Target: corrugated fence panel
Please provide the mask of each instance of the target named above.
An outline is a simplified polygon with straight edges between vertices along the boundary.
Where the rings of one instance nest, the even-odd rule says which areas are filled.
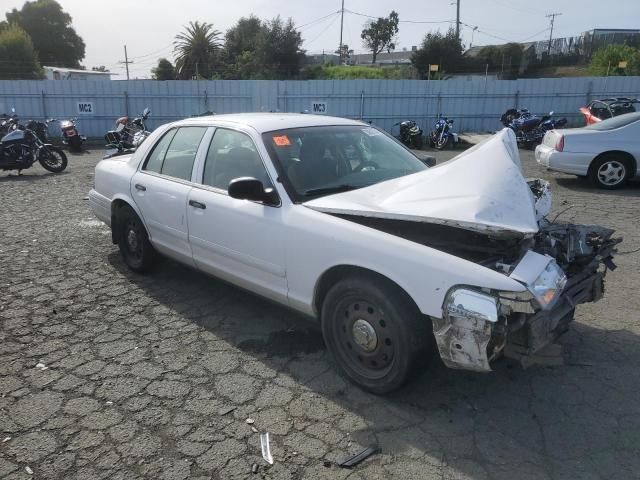
[[[81,131],[88,136],[99,137],[112,127],[116,118],[123,115],[136,116],[148,107],[153,111],[147,125],[153,129],[164,123],[210,111],[221,114],[254,111],[313,112],[324,104],[327,114],[369,121],[389,131],[397,132],[397,123],[406,119],[413,119],[428,132],[439,115],[453,118],[459,131],[495,131],[501,127],[499,120],[502,113],[509,108],[527,108],[534,114],[544,114],[554,110],[555,116],[566,116],[572,125],[581,125],[579,109],[591,99],[615,96],[640,96],[640,77],[582,77],[584,78],[524,79],[508,81],[478,79],[470,80],[425,81],[413,80],[222,81],[0,81],[0,113],[10,113],[12,107],[22,119],[65,118],[78,117]],[[81,104],[91,104],[91,112],[81,112]],[[60,134],[54,124],[51,134]]]

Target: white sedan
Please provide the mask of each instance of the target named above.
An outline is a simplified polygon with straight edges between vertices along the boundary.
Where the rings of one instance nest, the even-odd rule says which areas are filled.
[[[542,144],[536,148],[535,154],[537,162],[551,170],[587,177],[598,187],[606,189],[614,189],[622,187],[627,180],[640,175],[640,111],[615,117],[581,128],[561,130],[553,130],[546,133]]]
[[[343,372],[362,387],[375,392],[387,392],[402,385],[436,347],[446,366],[486,372],[501,355],[528,361],[568,328],[577,304],[601,298],[604,277],[617,241],[605,227],[553,224],[543,219],[551,204],[548,184],[539,180],[527,182],[522,176],[514,134],[507,129],[448,163],[429,168],[388,134],[359,121],[311,115],[281,114],[237,114],[189,119],[159,127],[132,156],[102,160],[96,167],[94,188],[89,195],[91,207],[99,219],[111,226],[113,242],[118,244],[125,263],[135,272],[149,271],[160,253],[320,320],[325,341]]]

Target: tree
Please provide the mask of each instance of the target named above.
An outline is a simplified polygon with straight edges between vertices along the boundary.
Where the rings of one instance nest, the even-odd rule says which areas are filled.
[[[168,59],[164,58],[160,58],[157,65],[154,69],[153,67],[151,71],[153,79],[158,80],[176,80],[176,71],[174,67]]]
[[[264,41],[261,46],[261,53],[260,57],[271,78],[282,79],[287,79],[296,77],[299,73],[303,65],[305,56],[305,51],[301,48],[303,41],[300,33],[296,29],[292,19],[290,18],[284,23],[279,16],[266,23],[264,35]]]
[[[264,21],[252,16],[247,18],[241,18],[236,25],[227,32],[224,52],[225,70],[225,78],[232,79],[280,79],[297,78],[304,62],[304,53],[301,36],[290,18],[285,22],[279,16],[269,21]]]
[[[612,44],[596,50],[589,65],[589,70],[591,74],[599,76],[612,75],[640,75],[640,51],[630,45]],[[626,68],[620,68],[620,62],[627,62]]]
[[[85,43],[71,25],[72,19],[55,0],[37,0],[25,2],[21,10],[15,9],[6,14],[7,22],[17,24],[26,31],[31,38],[34,47],[42,64],[61,67],[80,68],[80,62],[85,56]]]
[[[439,65],[439,71],[453,71],[461,65],[463,47],[460,39],[457,37],[455,29],[449,28],[445,35],[438,31],[429,33],[425,36],[419,49],[412,54],[411,61],[413,65],[419,73],[423,79],[428,75],[429,65]]]
[[[12,24],[13,25],[3,26],[0,32],[0,65],[0,79],[38,79],[43,78],[42,70],[38,61],[38,57],[33,44],[28,34],[19,26]]]
[[[508,44],[497,46],[487,46],[482,48],[478,54],[478,58],[483,64],[488,65],[492,70],[496,70],[500,72],[502,78],[517,78],[523,54],[523,48],[521,44],[515,43],[508,43]]]
[[[337,49],[334,53],[338,55],[343,62],[348,59],[354,54],[354,50],[350,49],[348,45],[347,44],[343,44],[340,48]]]
[[[190,79],[195,77],[212,78],[218,62],[218,56],[221,46],[220,37],[221,33],[213,28],[213,25],[205,22],[194,21],[184,27],[184,31],[175,37],[174,46],[174,53],[176,57],[176,69],[178,73],[178,77],[182,79]]]
[[[361,34],[364,47],[372,52],[372,63],[376,63],[377,55],[385,50],[389,52],[395,49],[395,45],[394,40],[399,30],[398,26],[399,22],[398,14],[393,10],[387,18],[380,17],[375,21],[369,21],[365,26]]]
[[[225,78],[236,79],[246,79],[259,78],[264,73],[264,66],[260,64],[260,56],[263,49],[264,40],[266,33],[266,26],[259,18],[253,16],[240,18],[235,26],[228,30],[225,36],[225,44],[224,48]]]

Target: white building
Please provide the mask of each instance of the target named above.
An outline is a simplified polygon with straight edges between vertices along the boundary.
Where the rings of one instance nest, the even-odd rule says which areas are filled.
[[[46,77],[49,80],[81,80],[106,81],[111,80],[111,72],[101,72],[88,70],[75,69],[60,67],[43,66]]]

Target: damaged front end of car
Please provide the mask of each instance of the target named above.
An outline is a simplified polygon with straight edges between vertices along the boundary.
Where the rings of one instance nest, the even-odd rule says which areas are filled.
[[[442,361],[449,367],[487,372],[491,370],[491,362],[502,356],[517,360],[525,367],[536,362],[538,354],[568,330],[569,323],[573,320],[576,306],[583,303],[598,301],[603,296],[606,271],[615,269],[613,258],[615,247],[621,240],[612,237],[614,231],[603,227],[566,224],[550,224],[541,228],[539,233],[532,238],[522,242],[524,253],[516,262],[511,263],[506,259],[495,259],[488,267],[501,271],[528,288],[525,293],[483,291],[464,286],[453,287],[445,299],[442,318],[433,319],[434,333]]]
[[[551,209],[552,197],[549,183],[541,179],[526,180],[523,175],[514,135],[507,128],[490,139],[468,150],[454,159],[426,171],[366,188],[307,202],[308,207],[402,238],[468,261],[502,274],[524,287],[524,292],[495,291],[478,284],[449,286],[439,319],[432,315],[433,330],[441,358],[448,367],[485,372],[490,371],[492,362],[502,356],[518,360],[525,366],[535,362],[536,356],[566,331],[578,304],[598,301],[603,295],[606,270],[614,270],[613,256],[621,239],[612,237],[615,231],[602,226],[556,223],[547,219]]]

